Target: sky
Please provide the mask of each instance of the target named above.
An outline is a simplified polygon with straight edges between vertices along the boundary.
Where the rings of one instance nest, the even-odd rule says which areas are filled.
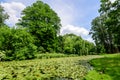
[[[99,16],[98,10],[100,7],[100,0],[42,0],[43,2],[48,4],[58,15],[60,17],[62,26],[60,32],[61,35],[63,35],[67,33],[73,33],[79,36],[82,36],[82,38],[87,40],[93,42],[93,41],[90,35],[89,36],[89,32],[91,28],[91,23],[94,18],[98,16]],[[7,24],[12,27],[13,25],[14,27],[16,22],[17,23],[21,16],[21,11],[26,8],[26,7],[31,5],[35,2],[37,1],[35,0],[0,0],[0,4],[4,7],[4,9],[8,14],[10,16],[8,20],[6,20],[6,24]],[[115,0],[111,0],[112,2]]]

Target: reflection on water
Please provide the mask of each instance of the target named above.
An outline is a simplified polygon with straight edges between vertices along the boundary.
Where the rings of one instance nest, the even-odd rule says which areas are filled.
[[[93,70],[93,67],[88,63],[89,62],[85,60],[81,60],[77,63],[84,66],[87,70],[88,71]]]

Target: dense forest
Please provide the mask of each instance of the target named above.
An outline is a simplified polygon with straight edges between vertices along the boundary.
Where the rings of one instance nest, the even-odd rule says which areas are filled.
[[[95,44],[86,40],[82,39],[83,38],[72,33],[70,34],[60,35],[61,21],[56,12],[50,8],[50,6],[45,3],[41,2],[43,1],[38,1],[27,7],[22,11],[22,16],[18,23],[17,22],[15,27],[9,27],[9,26],[5,24],[5,20],[9,18],[9,14],[5,13],[4,9],[0,4],[0,59],[3,60],[20,60],[31,59],[36,58],[36,55],[43,53],[45,54],[50,53],[60,53],[69,54],[84,55],[88,55],[102,53],[112,53],[119,52],[120,50],[120,28],[119,30],[120,24],[120,1],[118,0],[117,0],[113,3],[112,3],[108,0],[101,0],[101,7],[99,10],[100,16],[96,17],[92,22],[92,27],[90,33],[92,36],[95,42]]]

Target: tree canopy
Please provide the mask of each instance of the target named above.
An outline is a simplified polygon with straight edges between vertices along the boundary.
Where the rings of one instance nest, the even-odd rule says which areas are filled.
[[[119,30],[120,26],[120,1],[118,0],[117,0],[113,3],[112,4],[110,0],[101,0],[101,6],[99,10],[100,16],[96,17],[92,22],[92,26],[91,30],[90,34],[91,33],[94,40],[95,40],[96,46],[97,44],[99,49],[101,45],[101,49],[104,48],[104,52],[111,53],[120,52],[120,36],[119,38],[120,34],[120,28]]]
[[[82,39],[81,37],[74,34],[67,34],[59,38],[61,39],[60,45],[61,43],[62,52],[66,54],[74,54],[83,55],[94,54],[95,46],[93,43],[87,41]]]
[[[24,9],[22,13],[23,17],[22,18],[18,24],[24,27],[27,27],[29,32],[34,36],[36,40],[36,44],[40,50],[41,48],[43,49],[47,52],[51,52],[56,51],[56,47],[57,35],[59,35],[61,25],[60,23],[60,19],[56,13],[45,3],[41,2],[43,1],[38,1],[34,3],[32,4],[34,5],[29,6],[25,9]]]

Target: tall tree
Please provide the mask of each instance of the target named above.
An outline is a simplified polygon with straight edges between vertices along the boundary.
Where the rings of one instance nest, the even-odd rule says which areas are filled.
[[[56,13],[45,3],[42,2],[42,1],[38,1],[34,3],[32,4],[34,5],[29,6],[25,9],[23,10],[22,15],[23,15],[21,20],[19,21],[18,25],[20,25],[24,27],[27,27],[29,32],[34,36],[36,40],[36,44],[39,48],[40,49],[41,49],[47,52],[51,52],[56,51],[57,40],[57,36],[59,33],[61,25],[60,23],[60,19]]]
[[[7,13],[5,13],[4,9],[0,4],[0,27],[6,24],[4,24],[4,23],[6,19],[10,18],[9,17]]]
[[[108,49],[110,44],[108,31],[104,23],[105,18],[104,14],[103,16],[96,17],[92,22],[92,27],[90,33],[91,34],[92,34],[93,41],[94,39],[97,46],[96,49],[97,47],[97,52],[100,53],[105,51],[101,51],[102,48],[107,48],[105,49],[109,50],[111,49]],[[100,50],[100,48],[101,48],[101,49]],[[107,52],[108,52],[109,51],[107,51]]]
[[[120,14],[120,1],[118,0],[117,0],[113,3],[112,4],[110,0],[101,0],[101,6],[99,10],[100,16],[95,18],[92,22],[92,26],[90,34],[91,33],[93,37],[93,38],[98,46],[99,45],[100,45],[104,47],[107,53],[111,53],[118,52],[120,51],[120,43],[119,41],[120,37],[119,39],[120,33],[120,16],[119,18]]]

